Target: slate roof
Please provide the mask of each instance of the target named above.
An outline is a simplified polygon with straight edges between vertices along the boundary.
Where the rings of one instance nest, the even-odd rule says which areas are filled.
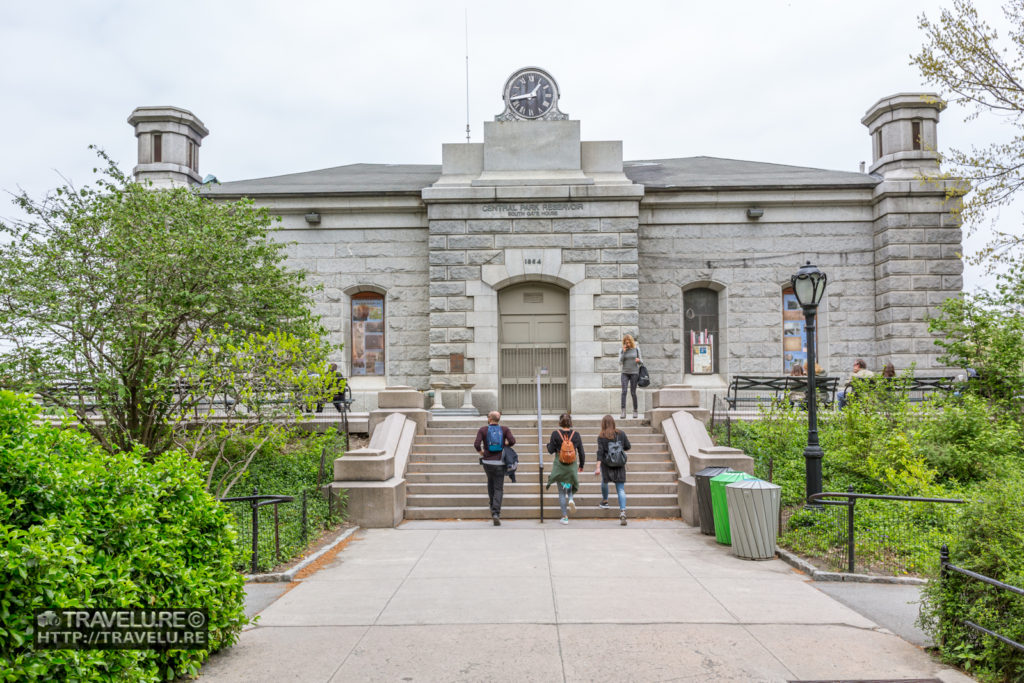
[[[204,189],[206,194],[236,196],[306,194],[357,194],[420,193],[422,189],[433,184],[441,175],[441,165],[401,165],[360,163],[324,169],[270,177],[213,184]]]
[[[777,189],[842,189],[875,186],[880,180],[876,177],[862,173],[835,171],[777,164],[707,157],[681,158],[624,162],[624,172],[630,180],[642,184],[650,191],[685,189],[705,190],[770,188]],[[441,175],[440,165],[368,164],[361,163],[312,171],[210,185],[204,188],[204,193],[215,196],[257,196],[303,194],[416,194],[436,181]]]
[[[736,160],[702,156],[683,158],[624,162],[624,170],[627,177],[634,182],[642,184],[649,190],[668,189],[730,189],[768,187],[779,189],[798,189],[810,186],[823,189],[832,188],[873,187],[881,180],[866,173],[835,171],[770,163]]]

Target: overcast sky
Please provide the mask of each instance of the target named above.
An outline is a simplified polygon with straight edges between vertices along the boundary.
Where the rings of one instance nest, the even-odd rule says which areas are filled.
[[[935,19],[944,3],[915,0],[674,2],[446,1],[180,1],[0,2],[0,131],[0,191],[23,188],[36,195],[61,183],[60,174],[81,185],[91,181],[95,158],[88,145],[100,145],[127,171],[135,164],[136,143],[126,119],[136,105],[174,105],[193,111],[211,131],[201,147],[200,172],[227,182],[362,162],[440,164],[441,143],[464,141],[467,118],[466,17],[468,8],[469,120],[473,142],[482,141],[483,123],[502,111],[501,90],[508,75],[521,66],[541,66],[559,81],[561,110],[580,121],[584,140],[622,140],[627,161],[704,155],[852,171],[870,158],[870,140],[859,119],[874,102],[893,93],[926,89],[909,57],[923,42],[916,18],[923,12]],[[998,121],[963,122],[964,111],[946,110],[939,126],[939,148],[984,143],[1005,134]],[[982,14],[1000,23],[997,0],[974,0]],[[974,268],[966,276],[968,288],[982,281]],[[0,204],[0,217],[16,215],[7,200]]]

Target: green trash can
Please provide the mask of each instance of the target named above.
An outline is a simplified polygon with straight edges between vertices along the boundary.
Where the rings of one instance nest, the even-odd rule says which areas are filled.
[[[736,481],[754,479],[756,478],[743,472],[726,472],[713,477],[710,481],[715,535],[717,542],[731,546],[731,539],[726,491],[726,485]]]

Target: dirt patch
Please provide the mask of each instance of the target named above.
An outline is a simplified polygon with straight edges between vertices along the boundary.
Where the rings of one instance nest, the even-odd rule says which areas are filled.
[[[343,524],[338,527],[325,530],[309,545],[303,553],[290,561],[279,565],[270,570],[270,573],[279,573],[287,571],[301,562],[307,557],[315,553],[335,540],[347,530],[353,526],[352,524]]]
[[[321,569],[333,561],[339,552],[346,548],[348,544],[355,540],[361,540],[353,534],[330,550],[326,552],[315,561],[297,573],[294,578],[297,581],[307,578]]]

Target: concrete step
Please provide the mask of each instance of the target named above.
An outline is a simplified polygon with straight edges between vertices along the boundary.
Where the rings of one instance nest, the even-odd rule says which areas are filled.
[[[411,456],[449,456],[462,457],[474,456],[479,457],[471,445],[464,444],[434,444],[420,445],[417,440],[411,450]],[[628,458],[632,460],[635,456],[652,455],[663,455],[668,458],[669,451],[667,445],[663,444],[635,444],[627,453]],[[516,444],[515,449],[521,460],[527,456],[536,458],[538,452],[536,444],[528,445],[522,445]],[[596,451],[596,446],[588,449],[585,444],[584,449],[585,457],[590,458]]]
[[[407,506],[430,508],[434,507],[468,508],[477,507],[486,508],[488,500],[486,488],[480,493],[425,495],[407,495]],[[631,494],[627,487],[627,504],[638,507],[653,506],[669,506],[676,505],[678,514],[678,499],[676,494],[644,493]],[[505,491],[503,498],[503,510],[505,505],[512,507],[539,506],[539,496],[535,490],[529,493],[516,493]],[[592,508],[599,511],[598,505],[601,499],[599,489],[591,493],[579,491],[574,498],[578,508]],[[558,497],[553,485],[545,494],[545,508],[549,505],[558,506]],[[610,495],[610,500],[615,498],[613,489]]]
[[[428,419],[427,428],[471,428],[476,429],[488,423],[485,414],[477,417],[442,417]],[[530,427],[536,430],[537,421],[536,416],[503,415],[500,423],[513,429],[522,429]],[[573,429],[591,429],[598,432],[601,422],[601,417],[573,417]],[[617,429],[627,430],[650,425],[644,421],[643,415],[635,419],[631,417],[621,420],[614,414]],[[544,416],[541,427],[550,431],[559,428],[558,416]]]
[[[486,480],[478,482],[434,483],[409,482],[406,489],[408,498],[422,496],[465,495],[475,495],[482,491],[486,494]],[[628,481],[626,486],[627,496],[635,494],[656,494],[676,496],[678,488],[674,482],[638,482]],[[521,494],[536,494],[538,483],[536,476],[531,479],[518,476],[516,484],[506,480],[504,487],[504,495]],[[598,477],[590,476],[591,482],[581,480],[578,495],[600,495],[600,482]],[[614,485],[609,484],[610,489],[614,498]],[[553,485],[551,491],[555,491]]]
[[[426,462],[410,461],[406,473],[479,473],[482,467],[474,458],[472,461],[462,462]],[[663,461],[659,460],[644,461],[640,460],[630,460],[628,466],[628,477],[638,477],[647,472],[675,472],[675,465],[667,459]],[[526,462],[520,461],[518,472],[528,472],[536,475],[538,468],[538,462]],[[589,462],[585,466],[585,472],[593,472],[593,464]],[[547,461],[544,469],[546,475],[550,470],[550,462]]]
[[[477,430],[466,430],[462,431],[446,430],[439,432],[429,429],[425,434],[417,436],[416,442],[424,444],[451,443],[472,443],[476,436]],[[632,444],[653,443],[664,443],[664,436],[658,433],[631,433],[627,435]],[[519,444],[530,443],[536,444],[536,433],[518,431],[513,433]],[[593,433],[579,432],[585,444],[596,444],[598,432]],[[550,438],[550,433],[545,433],[542,440],[546,446]]]
[[[405,476],[409,486],[416,484],[461,484],[486,485],[486,477],[479,465],[475,470],[462,472],[430,472],[409,470]],[[673,469],[661,471],[640,471],[635,474],[631,469],[627,476],[630,485],[634,481],[641,482],[669,484],[676,487],[678,477]],[[531,481],[536,485],[538,474],[536,465],[531,469],[519,469],[517,473],[517,481]],[[590,473],[594,470],[588,468],[588,471],[581,475],[581,479],[592,477],[596,481],[600,481]],[[506,480],[506,487],[512,484]]]
[[[485,505],[476,507],[423,507],[407,506],[404,518],[417,520],[434,519],[490,519],[490,510]],[[630,500],[627,510],[627,519],[676,519],[680,518],[678,505],[668,506],[634,506]],[[501,513],[501,519],[539,519],[540,513],[539,507],[514,505],[504,502]],[[572,519],[608,519],[610,523],[618,523],[619,511],[616,504],[612,509],[604,510],[598,508],[586,509],[578,509],[576,513],[570,513],[570,526]],[[549,523],[556,523],[561,514],[556,500],[553,507],[545,502],[544,519]]]

